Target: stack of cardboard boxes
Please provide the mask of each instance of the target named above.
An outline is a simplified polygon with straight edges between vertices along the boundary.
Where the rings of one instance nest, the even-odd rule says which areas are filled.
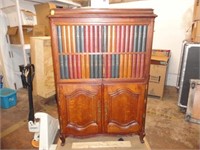
[[[31,56],[31,63],[34,64],[35,68],[35,73],[36,71],[33,81],[33,95],[37,95],[43,97],[43,98],[47,98],[52,96],[55,95],[55,87],[54,80],[53,67],[52,56],[51,47],[50,26],[49,19],[48,17],[50,13],[50,10],[56,8],[56,5],[52,3],[43,3],[35,5],[34,5],[36,13],[37,23],[38,24],[34,26],[33,31],[33,37],[30,38]]]
[[[195,0],[193,14],[193,24],[192,28],[191,41],[195,43],[200,43],[200,0]]]
[[[35,36],[49,36],[50,34],[50,28],[48,15],[50,14],[50,10],[56,8],[56,5],[52,3],[43,3],[35,5],[34,5],[36,13],[36,15],[32,12],[25,10],[20,10],[21,20],[24,39],[25,44],[30,44],[30,37]],[[18,23],[18,17],[16,12],[14,6],[13,7],[9,7],[3,10],[6,13],[9,26],[8,25],[8,30],[7,35],[8,33],[9,39],[11,44],[21,44],[20,39]]]

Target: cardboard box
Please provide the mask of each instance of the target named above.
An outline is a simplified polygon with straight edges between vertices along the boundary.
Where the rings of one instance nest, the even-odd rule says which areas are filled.
[[[150,69],[150,75],[148,91],[148,95],[156,96],[162,99],[164,90],[166,76],[168,64],[170,56],[170,50],[152,50],[151,62]]]
[[[45,34],[46,29],[45,25],[35,25],[33,29],[33,36],[46,36],[46,32]]]
[[[41,36],[39,37],[31,37],[31,63],[34,64],[36,73],[33,80],[33,95],[37,95],[42,97],[44,98],[48,98],[54,95],[55,95],[55,85],[54,80],[53,63],[52,59],[51,42],[50,36]]]
[[[195,0],[194,4],[193,15],[193,21],[198,21],[199,20],[200,22],[200,0]]]
[[[196,43],[200,43],[200,21],[195,21],[193,24],[192,28],[191,41]]]
[[[20,39],[19,29],[18,31],[19,27],[18,26],[16,27],[8,27],[8,29],[7,34],[9,35],[10,43],[13,44],[21,44]],[[30,38],[33,34],[33,26],[22,26],[23,30],[24,42],[26,44],[30,44]]]
[[[52,3],[42,3],[40,4],[34,5],[36,13],[37,23],[37,25],[44,25],[45,27],[45,35],[49,36],[50,34],[50,25],[48,16],[50,15],[50,10],[56,8],[56,5]]]
[[[10,27],[14,27],[19,25],[19,21],[16,9],[16,6],[10,6],[2,9],[5,14],[6,14],[7,18],[8,24]],[[25,10],[20,10],[21,19],[22,25],[32,25],[32,26],[37,24],[36,17],[36,16],[33,12]]]

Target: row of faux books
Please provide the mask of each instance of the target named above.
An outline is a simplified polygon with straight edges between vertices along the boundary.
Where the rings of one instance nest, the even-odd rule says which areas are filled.
[[[139,53],[135,54],[111,54],[97,55],[93,54],[77,55],[72,54],[70,55],[59,55],[60,73],[61,80],[62,79],[71,79],[102,78],[132,78],[136,79],[141,78],[139,79],[144,78],[145,60],[145,53]]]
[[[146,50],[146,43],[148,26],[146,25],[60,25],[56,26],[57,30],[56,29],[57,35],[57,48],[59,53],[92,53],[97,52],[95,53],[102,52],[145,52]]]

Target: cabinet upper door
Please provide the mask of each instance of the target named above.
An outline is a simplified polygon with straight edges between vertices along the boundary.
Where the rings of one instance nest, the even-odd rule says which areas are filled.
[[[145,97],[146,85],[140,84],[119,84],[111,85],[113,84],[109,85],[104,85],[104,114],[105,132],[110,133],[124,133],[141,132],[143,124],[143,117],[145,113],[145,105],[146,101]]]
[[[87,80],[92,82],[95,80],[101,80],[102,78],[106,81],[112,79],[113,81],[122,80],[143,81],[141,82],[147,81],[148,77],[153,33],[153,28],[155,15],[151,9],[119,9],[121,10],[113,9],[79,9],[73,10],[57,9],[52,11],[53,13],[50,18],[52,33],[52,41],[54,64],[57,81],[60,83],[72,81],[78,82]]]
[[[68,85],[63,84],[58,86],[58,101],[60,125],[61,129],[61,133],[66,133],[70,135],[84,135],[95,134],[101,132],[101,86],[99,85],[86,85],[66,84]]]

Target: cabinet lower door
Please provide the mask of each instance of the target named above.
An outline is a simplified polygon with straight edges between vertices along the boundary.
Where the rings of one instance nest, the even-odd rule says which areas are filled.
[[[145,111],[145,105],[144,107],[145,101],[145,85],[137,84],[114,84],[112,85],[104,85],[104,128],[105,132],[110,133],[138,133],[142,132],[143,126],[143,122],[144,124],[143,118]]]
[[[77,136],[94,134],[102,132],[101,131],[101,86],[99,85],[72,84],[64,84],[62,85],[58,85],[58,101],[59,117],[61,132],[61,134],[65,135],[73,135]]]

